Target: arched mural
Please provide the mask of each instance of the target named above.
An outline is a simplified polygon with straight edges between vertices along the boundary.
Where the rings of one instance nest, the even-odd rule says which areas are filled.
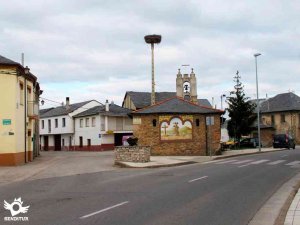
[[[192,116],[184,116],[180,117],[168,116],[162,116],[159,118],[160,122],[160,137],[162,141],[181,140],[191,140],[193,136],[192,133],[192,123],[193,119]]]

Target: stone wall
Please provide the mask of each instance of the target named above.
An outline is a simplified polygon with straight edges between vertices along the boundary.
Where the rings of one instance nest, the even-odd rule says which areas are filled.
[[[220,139],[221,135],[220,122],[220,114],[214,114],[214,125],[208,127],[206,126],[205,115],[195,114],[193,117],[193,136],[192,140],[160,141],[160,132],[159,115],[142,115],[137,117],[141,118],[141,124],[133,126],[134,136],[138,137],[138,144],[144,146],[151,146],[151,154],[154,155],[209,155],[209,149],[211,149],[212,155],[220,148]],[[153,126],[153,122],[154,118],[157,122],[156,126]],[[196,120],[199,119],[199,126],[196,125]]]
[[[149,162],[150,160],[151,148],[148,146],[122,146],[118,147],[115,147],[115,161],[134,162]]]

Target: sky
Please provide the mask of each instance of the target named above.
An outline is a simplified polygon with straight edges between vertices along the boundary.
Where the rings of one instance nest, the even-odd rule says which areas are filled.
[[[281,1],[277,0],[267,1],[262,0],[234,1],[153,0],[149,1],[139,0],[112,1],[90,0],[29,0],[23,1],[13,0],[7,1],[1,0],[0,15],[0,55],[21,63],[21,53],[25,53],[25,63],[38,78],[43,93],[42,97],[53,101],[45,101],[44,108],[56,106],[70,96],[70,103],[94,99],[104,103],[106,99],[121,105],[126,91],[151,91],[151,47],[144,42],[144,36],[150,34],[162,34],[162,42],[155,46],[155,75],[156,91],[176,91],[176,75],[179,67],[183,73],[190,73],[193,67],[197,78],[197,90],[198,98],[206,98],[220,109],[221,94],[228,96],[234,85],[233,78],[238,69],[246,95],[251,98],[256,98],[255,53],[262,53],[257,59],[259,98],[272,97],[277,94],[291,91],[300,96],[300,0]],[[181,66],[186,64],[191,66]]]

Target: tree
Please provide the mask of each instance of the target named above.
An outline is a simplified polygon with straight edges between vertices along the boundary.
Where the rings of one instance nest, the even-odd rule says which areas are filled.
[[[252,129],[250,127],[256,119],[254,112],[256,105],[250,102],[248,97],[246,97],[243,88],[243,86],[240,80],[241,77],[238,70],[234,78],[234,82],[236,83],[234,87],[235,90],[229,93],[234,96],[227,99],[228,106],[227,110],[231,119],[228,122],[228,130],[229,136],[234,137],[235,141],[238,141],[238,145],[242,135],[248,135]]]

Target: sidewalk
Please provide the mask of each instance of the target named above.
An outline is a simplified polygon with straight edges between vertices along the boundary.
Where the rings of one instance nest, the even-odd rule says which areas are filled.
[[[42,151],[40,156],[36,158],[33,162],[30,162],[24,165],[11,167],[0,167],[0,185],[7,184],[13,182],[46,178],[55,177],[60,177],[64,176],[107,171],[119,169],[113,165],[114,155],[114,151],[100,152],[79,152],[57,151]]]
[[[294,198],[294,199],[290,206],[285,219],[284,225],[300,225],[300,193],[298,188],[298,191]]]
[[[117,165],[119,165],[123,167],[136,168],[146,168],[165,167],[176,166],[195,163],[201,163],[213,160],[222,159],[236,156],[240,155],[244,155],[262,153],[276,151],[286,150],[287,149],[262,148],[260,153],[258,149],[231,150],[224,151],[222,155],[216,156],[161,156],[151,156],[150,158],[150,162],[145,163],[123,162],[117,162]]]

